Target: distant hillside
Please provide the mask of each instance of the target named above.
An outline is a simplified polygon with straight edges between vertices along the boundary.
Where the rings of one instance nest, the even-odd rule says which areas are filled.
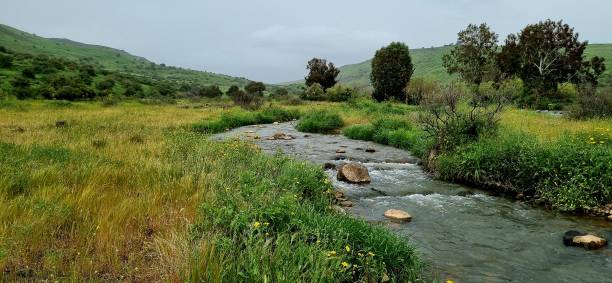
[[[419,77],[428,76],[433,77],[442,82],[448,82],[452,80],[454,76],[449,75],[444,68],[442,64],[442,59],[443,55],[449,53],[452,47],[450,46],[441,47],[416,49],[411,50],[411,54],[415,70],[413,77]],[[340,67],[341,72],[339,76],[340,83],[355,86],[367,86],[370,82],[369,78],[371,70],[371,59],[357,64],[347,65]],[[601,79],[602,84],[608,85],[612,85],[612,44],[590,44],[585,52],[587,57],[597,56],[604,57],[606,61],[606,71]]]
[[[124,51],[102,46],[80,43],[66,39],[44,38],[4,25],[0,24],[0,45],[10,50],[38,55],[49,55],[96,65],[108,70],[148,77],[155,79],[166,79],[178,82],[195,83],[206,85],[217,85],[225,87],[235,84],[242,86],[249,81],[244,78],[239,78],[207,72],[191,70],[155,64],[142,57],[135,56]]]

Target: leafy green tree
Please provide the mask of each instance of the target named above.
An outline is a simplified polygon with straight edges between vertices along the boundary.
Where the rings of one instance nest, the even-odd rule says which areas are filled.
[[[547,20],[525,27],[519,34],[512,34],[506,39],[506,43],[498,57],[498,63],[504,74],[517,76],[524,81],[526,94],[534,96],[530,104],[540,105],[539,100],[553,98],[557,93],[558,83],[567,82],[582,83],[587,82],[596,83],[599,76],[605,69],[602,58],[595,57],[590,61],[583,60],[585,50],[589,42],[579,42],[578,35],[570,26],[560,21]]]
[[[403,90],[409,81],[413,73],[413,65],[408,46],[403,43],[398,42],[394,42],[389,45],[378,50],[373,58],[372,63],[371,81],[374,88],[373,96],[377,101],[381,101],[393,98],[403,101],[405,96]]]
[[[496,64],[498,35],[490,30],[486,23],[479,25],[470,24],[466,29],[459,32],[457,42],[450,54],[443,55],[443,64],[449,74],[459,74],[462,79],[470,83],[477,85],[487,80],[493,80],[497,72]]]
[[[232,87],[231,85],[227,91],[226,90],[226,95],[230,97],[234,96],[239,90],[240,92],[240,88],[236,85],[232,85]]]
[[[13,56],[12,56],[8,54],[0,54],[0,68],[8,68],[12,67],[13,63]]]
[[[208,86],[203,88],[201,92],[201,95],[205,97],[213,98],[222,96],[223,94],[223,93],[218,86],[214,85],[210,86]]]
[[[21,99],[32,98],[34,93],[33,92],[31,88],[31,80],[23,76],[17,76],[10,82],[13,88],[13,92],[15,96],[19,99]]]
[[[264,84],[261,82],[255,82],[251,81],[244,87],[245,91],[249,94],[263,96],[263,93],[266,89],[265,84]]]
[[[305,77],[306,86],[310,86],[316,83],[318,84],[325,90],[332,87],[337,83],[336,78],[340,72],[331,62],[327,63],[326,59],[313,58],[308,62],[307,67],[309,73],[307,77]]]
[[[273,98],[277,99],[286,97],[289,93],[289,92],[286,88],[282,87],[278,87],[280,88],[276,88],[272,93],[272,98]]]
[[[114,87],[116,82],[115,81],[114,79],[110,77],[106,77],[101,81],[96,84],[96,88],[101,91],[109,90],[113,88]]]
[[[35,79],[36,77],[34,72],[32,68],[24,68],[21,73],[23,77],[30,79]]]
[[[302,98],[307,100],[320,101],[325,100],[325,92],[320,84],[316,83],[314,83],[305,90]]]

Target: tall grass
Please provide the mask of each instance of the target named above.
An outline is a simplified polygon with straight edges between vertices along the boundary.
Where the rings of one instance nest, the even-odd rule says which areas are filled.
[[[13,108],[0,110],[0,213],[0,267],[2,280],[118,281],[337,281],[380,280],[385,274],[395,281],[412,280],[418,276],[420,264],[412,248],[388,231],[348,217],[333,214],[329,208],[331,196],[324,173],[318,168],[278,156],[266,156],[250,145],[238,142],[222,143],[208,141],[204,135],[182,130],[197,121],[218,119],[224,111],[215,108],[204,111],[173,106],[145,106],[126,102],[114,107],[104,107],[90,103],[76,103],[72,106],[58,108],[43,102],[31,102],[26,113]],[[66,120],[66,127],[55,127],[56,120]]]
[[[242,110],[238,111],[236,110],[223,113],[219,119],[215,120],[207,120],[193,124],[193,129],[198,132],[212,134],[222,132],[226,130],[248,125],[261,124],[267,124],[275,122],[287,122],[299,118],[299,112],[294,110],[287,110],[276,107],[269,107],[259,111],[248,111]]]
[[[307,113],[301,118],[296,126],[296,129],[302,132],[319,133],[330,133],[343,127],[344,123],[341,117],[337,112],[333,112],[324,110],[315,110]]]

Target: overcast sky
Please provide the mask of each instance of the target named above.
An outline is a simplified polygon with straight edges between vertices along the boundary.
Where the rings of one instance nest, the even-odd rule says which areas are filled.
[[[612,0],[377,0],[311,0],[303,1],[281,0],[171,0],[0,0],[0,22],[45,37],[61,37],[87,43],[104,45],[124,50],[159,63],[215,72],[273,83],[301,79],[305,74],[305,64],[311,57],[324,57],[338,65],[356,63],[369,59],[378,48],[392,41],[403,41],[413,48],[438,46],[455,41],[457,32],[468,24],[486,22],[504,39],[507,34],[517,32],[527,24],[548,18],[564,20],[577,29],[583,39],[595,43],[612,43]]]

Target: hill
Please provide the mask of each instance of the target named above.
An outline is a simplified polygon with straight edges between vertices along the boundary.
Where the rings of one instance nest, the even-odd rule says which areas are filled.
[[[415,70],[413,77],[419,77],[428,76],[433,77],[442,82],[448,82],[455,78],[447,73],[442,64],[442,56],[450,52],[452,46],[441,47],[416,49],[411,49],[411,54]],[[371,59],[360,63],[343,66],[339,68],[341,72],[339,76],[339,83],[355,86],[368,86],[370,82],[369,78],[371,70]],[[589,58],[595,56],[599,56],[605,58],[606,67],[606,71],[601,79],[602,84],[607,85],[612,85],[612,44],[590,44],[584,54]]]
[[[73,41],[68,39],[46,38],[35,35],[4,25],[0,24],[0,46],[22,53],[27,53],[35,55],[47,55],[94,65],[106,70],[157,79],[171,80],[180,83],[211,85],[218,85],[222,87],[228,87],[234,84],[242,86],[249,81],[244,78],[240,78],[208,72],[192,70],[156,64],[144,58],[133,55],[125,51],[103,46],[87,44]]]

